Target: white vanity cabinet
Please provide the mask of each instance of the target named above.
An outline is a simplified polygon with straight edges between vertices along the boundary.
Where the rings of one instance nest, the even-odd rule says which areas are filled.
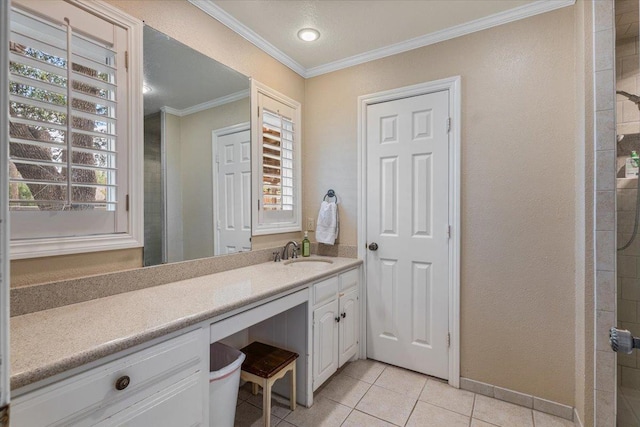
[[[359,267],[316,283],[312,286],[313,314],[313,387],[314,391],[328,379],[340,367],[355,355],[358,351],[359,333]]]
[[[208,358],[206,333],[201,328],[170,339],[17,397],[12,402],[12,425],[18,427],[53,426],[153,426],[189,427],[208,424],[208,403],[206,399],[208,387]]]

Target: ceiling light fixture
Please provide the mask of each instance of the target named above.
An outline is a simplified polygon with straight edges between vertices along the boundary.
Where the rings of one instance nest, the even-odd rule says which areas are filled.
[[[312,28],[304,28],[299,31],[297,35],[300,39],[304,41],[309,42],[317,40],[320,36],[320,32]]]

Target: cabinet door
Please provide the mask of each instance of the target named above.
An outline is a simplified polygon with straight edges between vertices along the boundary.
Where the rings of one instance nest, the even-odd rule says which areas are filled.
[[[338,330],[339,304],[337,299],[314,310],[313,315],[313,339],[314,343],[313,352],[313,387],[314,391],[338,369]]]
[[[359,325],[359,312],[358,287],[349,291],[341,295],[339,299],[339,311],[341,318],[339,324],[339,368],[356,354],[358,349]]]

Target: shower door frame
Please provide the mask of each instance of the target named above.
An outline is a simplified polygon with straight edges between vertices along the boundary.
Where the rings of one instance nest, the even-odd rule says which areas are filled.
[[[0,177],[0,426],[4,427],[9,425],[8,405],[10,405],[10,391],[9,380],[10,376],[9,355],[9,290],[10,286],[9,237],[8,182],[9,176],[8,167],[2,167]],[[2,165],[8,165],[9,112],[8,73],[0,73],[0,125],[0,161]],[[0,69],[9,70],[9,17],[11,0],[0,1]],[[5,409],[7,417],[5,418]]]

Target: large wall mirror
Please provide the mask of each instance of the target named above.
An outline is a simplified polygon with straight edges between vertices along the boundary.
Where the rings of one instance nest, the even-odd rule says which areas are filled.
[[[145,231],[144,264],[149,265],[208,257],[251,249],[251,201],[250,94],[250,80],[245,76],[145,25],[144,32],[144,145]]]

